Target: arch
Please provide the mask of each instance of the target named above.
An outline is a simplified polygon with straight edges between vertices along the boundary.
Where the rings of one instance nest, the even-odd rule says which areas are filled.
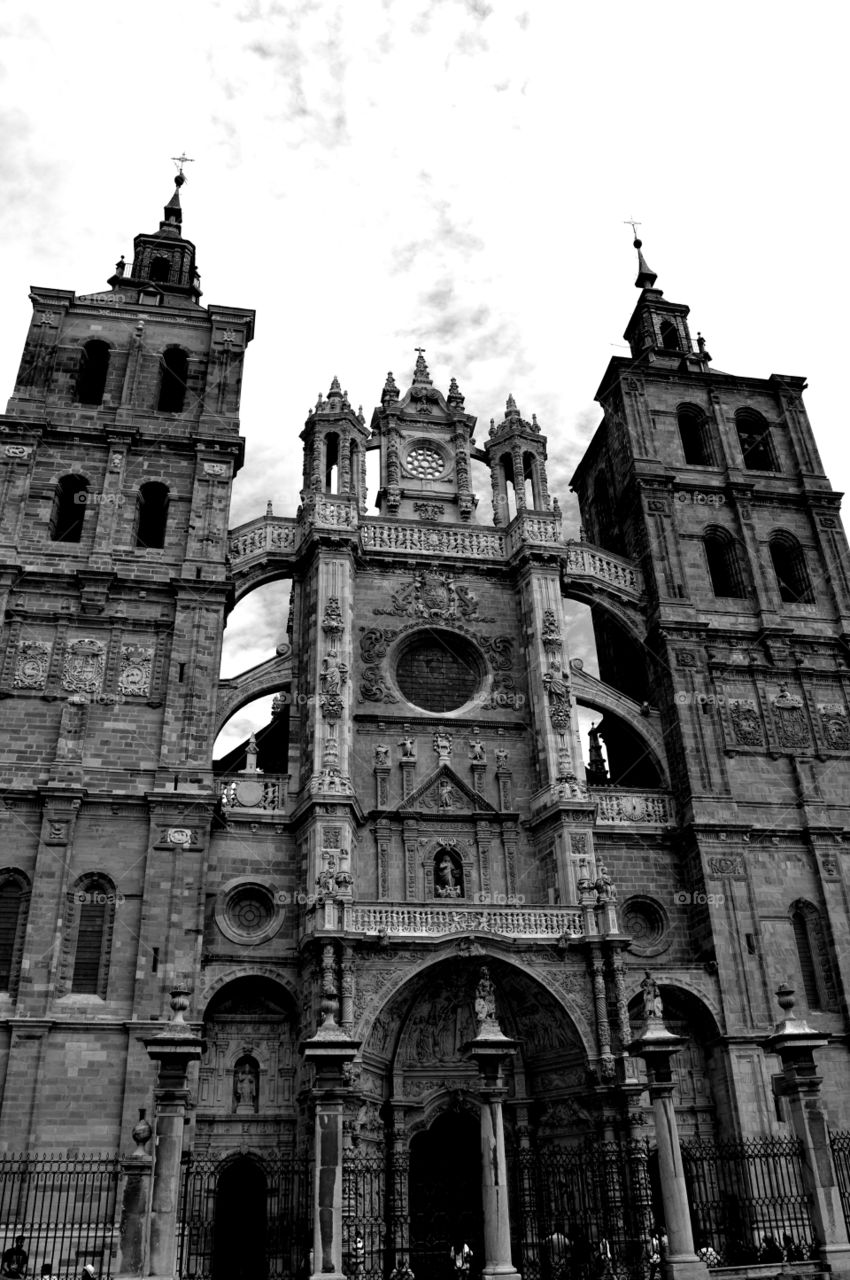
[[[166,256],[161,254],[152,258],[149,271],[149,279],[154,282],[161,283],[166,283],[169,281],[171,272],[171,264],[170,259]]]
[[[507,523],[515,517],[521,507],[520,493],[515,473],[513,457],[510,451],[505,451],[499,458],[499,466],[501,473],[500,488],[505,506],[505,516]]]
[[[769,425],[760,413],[751,409],[741,409],[736,412],[735,421],[744,469],[751,470],[779,471],[778,465]]]
[[[135,531],[135,547],[140,548],[160,549],[164,547],[169,503],[169,490],[167,485],[158,481],[149,481],[140,486],[137,496]]]
[[[704,411],[691,404],[683,404],[677,408],[677,422],[685,463],[689,465],[701,465],[706,466],[715,465],[715,461],[709,424]]]
[[[280,695],[284,705],[291,705],[291,692],[292,672],[291,651],[287,646],[285,652],[277,655],[234,677],[220,680],[214,732],[215,739],[229,720],[240,710],[258,699],[272,695]]]
[[[188,379],[188,354],[182,347],[170,346],[160,355],[161,374],[157,408],[158,412],[180,413],[184,410]]]
[[[660,785],[667,788],[669,780],[659,711],[651,711],[649,716],[642,713],[641,705],[611,686],[603,682],[584,670],[580,658],[570,662],[571,681],[576,702],[594,711],[614,716],[627,723],[632,731],[639,736],[661,780]]]
[[[87,477],[77,474],[71,474],[63,477],[57,482],[49,524],[50,540],[56,542],[77,543],[81,541],[88,494],[89,481]]]
[[[105,873],[91,872],[79,877],[70,893],[66,915],[66,936],[74,942],[67,948],[63,979],[64,993],[98,996],[105,1000],[107,995],[117,893],[113,882]]]
[[[378,1058],[393,1061],[408,1018],[422,987],[430,984],[437,969],[448,962],[459,960],[477,968],[484,964],[497,964],[542,990],[555,1003],[558,1012],[575,1035],[576,1042],[587,1059],[597,1054],[595,1033],[578,998],[570,997],[547,973],[540,971],[530,972],[527,965],[510,953],[510,940],[497,940],[490,936],[473,931],[460,942],[449,940],[413,966],[393,976],[383,989],[379,1008],[365,1011],[352,1031],[352,1038],[362,1040],[364,1050],[371,1048]],[[398,1040],[387,1050],[390,1017],[395,1011],[400,1012]],[[374,1047],[383,1039],[384,1048]]]
[[[776,580],[780,598],[785,603],[814,603],[813,589],[802,546],[793,534],[782,529],[771,534],[769,540],[769,552]]]
[[[361,466],[361,457],[359,443],[355,440],[351,440],[349,446],[349,492],[356,497],[358,508],[362,505],[361,480],[360,470]]]
[[[98,407],[103,401],[109,365],[110,351],[108,343],[100,339],[91,339],[84,344],[81,351],[76,383],[76,399],[80,404]]]
[[[666,770],[647,740],[647,734],[643,724],[635,725],[621,715],[619,707],[617,711],[607,710],[593,731],[604,740],[608,767],[607,785],[648,790],[662,789],[665,785]],[[576,701],[581,705],[592,706],[597,699],[591,694],[592,701],[576,691]],[[594,776],[592,770],[588,770],[587,782],[591,785],[598,783],[600,778]]]
[[[836,984],[822,914],[814,904],[804,899],[799,899],[790,905],[789,913],[798,957],[798,965],[806,1001],[811,1011],[836,1008]]]
[[[264,980],[279,988],[288,1005],[287,1016],[297,1017],[298,1001],[295,989],[277,967],[271,965],[253,964],[241,964],[227,969],[208,980],[202,991],[203,1009],[196,1015],[205,1020],[214,1014],[217,1006],[224,1003],[223,992],[229,987],[244,980]]]
[[[681,345],[677,327],[674,322],[668,319],[663,319],[660,323],[659,330],[661,346],[666,350],[677,351],[681,351]]]
[[[522,456],[523,472],[523,484],[524,504],[528,510],[545,510],[545,504],[542,499],[539,472],[539,461],[535,453],[531,451],[524,451]]]
[[[711,527],[704,532],[702,541],[709,578],[715,598],[745,598],[747,594],[743,567],[737,543],[729,532],[719,527]]]
[[[340,437],[338,432],[332,431],[326,433],[323,439],[323,453],[324,465],[323,469],[324,485],[324,493],[329,494],[339,493],[340,466]]]
[[[0,992],[8,992],[14,999],[18,985],[31,887],[28,877],[16,868],[4,868],[0,873]]]
[[[250,740],[253,738],[258,753],[256,767],[267,775],[284,775],[288,773],[288,759],[291,694],[277,693],[269,704],[268,694],[250,697],[242,702],[241,709],[245,714],[237,721],[238,709],[228,713],[213,743],[213,766],[216,774],[232,774],[246,768]]]

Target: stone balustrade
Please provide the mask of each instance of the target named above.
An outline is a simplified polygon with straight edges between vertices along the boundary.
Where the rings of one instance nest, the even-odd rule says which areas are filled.
[[[225,777],[220,784],[220,794],[222,806],[226,812],[235,814],[244,813],[283,812],[286,806],[288,775],[269,775],[259,773],[253,774],[242,774]]]
[[[507,542],[508,554],[513,555],[519,548],[528,544],[554,546],[562,543],[561,517],[555,515],[541,512],[535,513],[520,512],[512,521],[507,531]]]
[[[440,905],[371,905],[345,904],[343,911],[343,927],[346,933],[403,938],[433,938],[458,933],[489,933],[497,936],[555,940],[563,935],[581,937],[583,932],[581,915],[579,911],[549,907],[505,907],[457,905],[449,907]]]
[[[665,792],[607,787],[589,787],[589,797],[597,806],[597,824],[604,826],[653,826],[668,827],[675,824],[671,797]]]
[[[368,520],[361,523],[361,540],[364,551],[437,554],[443,557],[463,557],[477,559],[499,559],[505,557],[505,536],[497,531],[473,526],[423,525],[404,522]]]
[[[644,588],[643,577],[639,569],[629,560],[603,552],[589,544],[572,542],[565,545],[564,567],[567,574],[574,578],[583,578],[611,586],[621,593],[625,593],[636,599],[642,596]]]
[[[280,552],[284,553],[294,551],[302,535],[302,530],[295,520],[272,516],[264,516],[238,527],[230,533],[228,551],[232,566],[236,568],[254,557],[263,555],[269,552]]]

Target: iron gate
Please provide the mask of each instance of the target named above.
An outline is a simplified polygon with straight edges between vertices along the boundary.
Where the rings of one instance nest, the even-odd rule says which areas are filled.
[[[312,1190],[309,1165],[305,1157],[275,1153],[225,1156],[191,1154],[184,1159],[178,1229],[178,1274],[185,1280],[267,1280],[305,1280],[310,1273]],[[239,1183],[248,1174],[261,1181],[263,1237],[258,1242],[254,1225],[237,1220]],[[240,1226],[243,1233],[241,1250],[239,1238]]]
[[[50,1264],[52,1274],[63,1280],[74,1280],[85,1264],[92,1264],[99,1280],[109,1280],[118,1246],[118,1193],[121,1163],[115,1158],[106,1156],[72,1157],[36,1155],[0,1157],[0,1254],[13,1246],[18,1237],[23,1237],[22,1247],[27,1255],[27,1275],[38,1275],[42,1265]]]

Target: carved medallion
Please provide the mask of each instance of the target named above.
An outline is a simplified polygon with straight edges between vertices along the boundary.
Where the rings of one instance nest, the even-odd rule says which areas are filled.
[[[810,745],[809,729],[802,698],[788,693],[787,687],[784,683],[780,685],[780,693],[772,702],[778,737],[780,744],[785,747],[805,747]]]
[[[152,666],[154,652],[153,648],[136,645],[127,645],[121,647],[121,669],[118,682],[119,692],[125,696],[138,697],[147,697],[150,693]]]
[[[64,661],[62,685],[68,691],[84,693],[97,693],[101,689],[105,667],[105,643],[91,638],[85,638],[70,643],[66,649]]]
[[[728,704],[734,733],[737,741],[745,745],[763,745],[764,740],[762,723],[756,702],[752,699],[730,699]]]
[[[494,621],[480,615],[477,598],[455,575],[433,571],[424,571],[415,575],[411,580],[391,596],[391,607],[387,609],[377,609],[375,613],[392,616],[430,619],[435,620]]]
[[[16,661],[13,682],[15,688],[42,689],[46,686],[51,650],[51,645],[38,642],[23,642],[20,647]]]
[[[824,733],[828,746],[833,750],[850,750],[850,725],[844,705],[839,703],[818,704],[818,711],[821,718]]]

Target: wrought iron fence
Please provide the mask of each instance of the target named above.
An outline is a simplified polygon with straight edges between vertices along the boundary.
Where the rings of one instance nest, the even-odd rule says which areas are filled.
[[[398,1260],[409,1258],[410,1240],[407,1210],[409,1159],[407,1153],[393,1152],[382,1145],[377,1148],[348,1150],[345,1154],[343,1169],[343,1216],[342,1231],[343,1273],[354,1280],[380,1280],[389,1274]]]
[[[803,1184],[801,1148],[797,1139],[782,1137],[758,1137],[723,1142],[685,1141],[680,1146],[690,1202],[696,1248],[712,1263],[731,1266],[759,1262],[802,1261],[816,1256],[808,1198]]]
[[[526,1280],[561,1280],[603,1276],[639,1280],[648,1273],[654,1224],[652,1189],[649,1173],[650,1148],[645,1141],[606,1143],[589,1141],[575,1147],[516,1151],[510,1159],[513,1249],[514,1264]]]
[[[850,1232],[850,1131],[830,1131],[830,1140],[837,1178],[838,1185],[845,1221]]]
[[[310,1167],[304,1156],[274,1151],[267,1154],[240,1154],[233,1156],[188,1154],[182,1168],[180,1208],[178,1226],[178,1274],[186,1280],[209,1280],[213,1276],[250,1276],[252,1280],[303,1280],[311,1273],[310,1254],[312,1243],[312,1203]]]
[[[120,1161],[114,1157],[99,1155],[77,1157],[42,1154],[0,1156],[0,1254],[19,1247],[26,1253],[26,1273],[35,1276],[48,1263],[52,1274],[63,1280],[75,1280],[84,1265],[91,1263],[99,1280],[109,1280],[118,1248],[118,1237]]]

